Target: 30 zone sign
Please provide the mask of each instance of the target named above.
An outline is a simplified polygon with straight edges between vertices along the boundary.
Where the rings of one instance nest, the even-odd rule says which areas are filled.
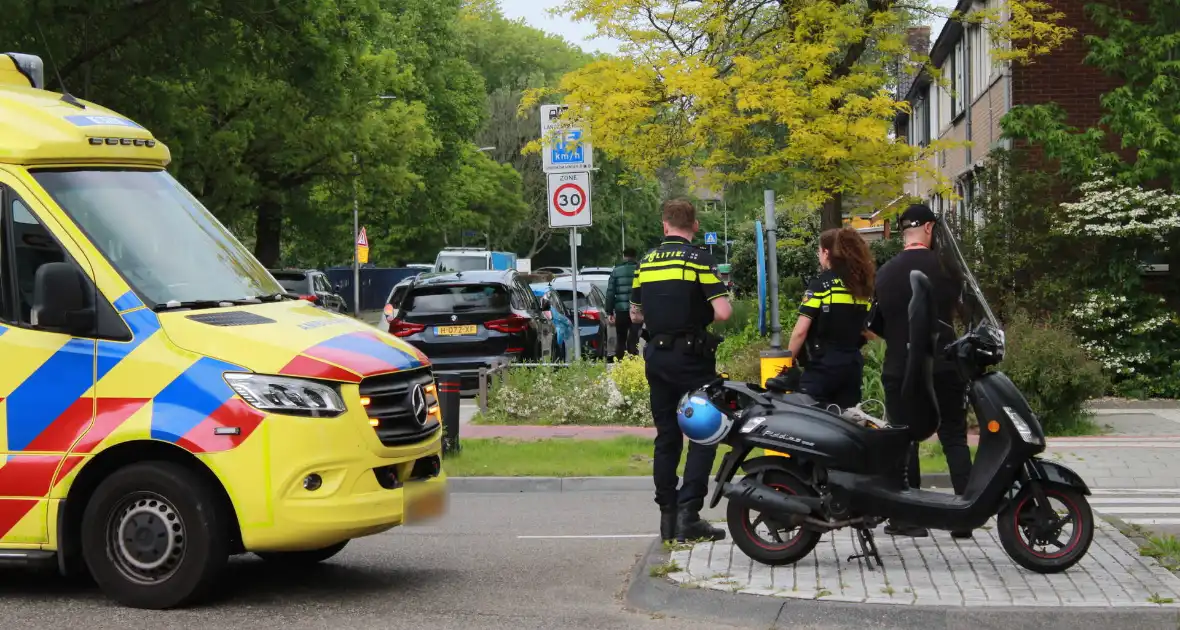
[[[553,173],[548,175],[549,209],[549,223],[551,228],[589,227],[592,223],[590,194],[591,192],[589,172],[571,172],[569,173]]]

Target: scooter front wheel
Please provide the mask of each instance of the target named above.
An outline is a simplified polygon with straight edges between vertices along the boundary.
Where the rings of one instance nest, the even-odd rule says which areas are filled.
[[[1026,490],[1012,503],[997,515],[998,534],[1001,543],[1008,555],[1021,566],[1035,572],[1045,574],[1062,572],[1076,564],[1087,552],[1093,538],[1094,520],[1093,513],[1083,493],[1070,488],[1054,486],[1043,488],[1049,504],[1047,509],[1038,506],[1033,493]]]
[[[820,540],[821,533],[795,526],[787,526],[775,520],[775,515],[761,512],[731,502],[727,505],[727,524],[734,543],[750,558],[763,564],[777,566],[793,564],[809,555]],[[813,497],[817,495],[812,488],[790,473],[780,470],[769,470],[745,476],[754,479],[788,495]]]

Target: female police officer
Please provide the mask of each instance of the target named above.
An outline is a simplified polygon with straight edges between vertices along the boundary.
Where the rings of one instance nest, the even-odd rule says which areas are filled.
[[[829,229],[821,234],[818,255],[823,272],[809,284],[799,308],[800,315],[791,336],[788,348],[794,357],[800,356],[800,350],[806,347],[807,364],[799,382],[799,389],[822,404],[835,404],[842,408],[854,407],[860,402],[863,361],[860,349],[865,343],[864,332],[874,285],[875,264],[865,241],[854,228]]]

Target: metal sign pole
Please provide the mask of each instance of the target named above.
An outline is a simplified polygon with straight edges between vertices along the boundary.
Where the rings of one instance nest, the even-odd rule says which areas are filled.
[[[724,229],[725,261],[727,265],[729,262],[729,256],[730,242],[728,238],[728,222],[727,207],[724,195],[724,185],[722,188],[722,201],[723,211]]]
[[[779,308],[779,282],[777,264],[777,231],[775,204],[775,195],[773,190],[765,190],[764,194],[765,214],[767,235],[768,267],[768,290],[770,302],[770,314],[771,348],[776,349],[781,349],[781,328]]]
[[[767,236],[766,243],[766,260],[768,285],[769,311],[768,317],[771,336],[771,348],[760,353],[761,381],[764,386],[768,380],[781,374],[794,363],[789,350],[783,349],[781,343],[781,327],[779,311],[779,288],[777,262],[777,230],[775,208],[775,195],[773,190],[765,190],[764,196],[766,227]]]
[[[357,177],[354,173],[353,182],[354,193],[353,216],[354,221],[353,238],[353,247],[354,251],[353,270],[354,299],[353,310],[354,317],[359,318],[360,314],[359,262],[359,248],[357,241],[359,238],[359,200],[357,188]],[[357,154],[353,154],[355,168],[358,163]]]
[[[573,324],[574,351],[573,356],[575,361],[580,360],[581,347],[580,346],[580,313],[578,307],[578,279],[577,246],[577,228],[570,228],[570,235],[571,265],[572,272],[573,298],[572,316]]]

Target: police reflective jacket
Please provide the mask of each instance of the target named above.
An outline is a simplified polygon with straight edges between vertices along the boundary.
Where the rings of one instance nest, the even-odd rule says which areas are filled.
[[[822,352],[825,348],[858,349],[864,342],[863,332],[866,326],[871,300],[866,298],[855,298],[834,271],[826,270],[810,282],[798,310],[800,314],[813,320],[807,335],[807,348],[810,353]]]
[[[659,247],[646,254],[641,260],[632,285],[631,304],[642,307],[645,326],[650,335],[694,333],[703,332],[713,320],[712,300],[727,296],[726,286],[720,281],[715,260],[709,252],[693,245],[686,239],[679,237],[668,237]]]

